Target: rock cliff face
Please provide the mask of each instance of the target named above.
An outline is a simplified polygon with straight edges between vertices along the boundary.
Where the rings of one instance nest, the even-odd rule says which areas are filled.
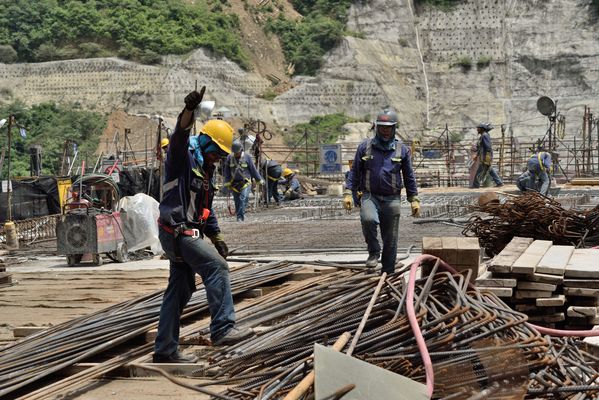
[[[271,82],[255,73],[244,71],[226,59],[215,59],[200,49],[187,57],[167,57],[159,66],[144,66],[116,59],[94,59],[34,64],[0,65],[0,96],[16,98],[31,104],[51,100],[59,102],[79,102],[87,108],[108,111],[119,107],[131,113],[158,114],[173,118],[180,109],[182,97],[196,84],[208,86],[208,96],[238,115],[249,115],[284,125],[307,121],[313,115],[340,112],[356,117],[373,116],[381,107],[390,106],[399,111],[401,130],[408,136],[447,124],[454,130],[471,129],[478,121],[487,120],[495,124],[507,124],[516,135],[543,136],[548,120],[536,110],[536,101],[542,94],[557,100],[558,111],[567,117],[568,132],[579,132],[584,104],[597,111],[599,107],[599,24],[589,10],[590,0],[467,0],[449,12],[427,7],[416,10],[411,0],[372,0],[363,5],[360,1],[352,7],[347,29],[360,34],[360,38],[348,37],[328,55],[323,70],[315,77],[295,77],[293,88],[269,102],[257,97],[271,86]]]

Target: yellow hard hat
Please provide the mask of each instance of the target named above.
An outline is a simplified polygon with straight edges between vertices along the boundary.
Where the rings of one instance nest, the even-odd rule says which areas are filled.
[[[283,176],[286,177],[293,174],[294,172],[289,168],[285,168],[283,172]]]
[[[208,135],[222,150],[228,154],[231,153],[231,148],[233,140],[233,128],[226,122],[222,120],[216,119],[208,120],[201,129],[201,133]]]
[[[169,139],[167,138],[162,138],[160,144],[161,148],[164,148],[169,145]]]

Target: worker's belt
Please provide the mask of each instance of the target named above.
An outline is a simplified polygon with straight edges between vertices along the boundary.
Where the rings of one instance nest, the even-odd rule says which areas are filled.
[[[166,232],[176,237],[179,235],[189,236],[193,238],[200,238],[200,230],[195,228],[187,228],[182,225],[174,227],[166,224],[159,220],[158,221],[159,226]]]

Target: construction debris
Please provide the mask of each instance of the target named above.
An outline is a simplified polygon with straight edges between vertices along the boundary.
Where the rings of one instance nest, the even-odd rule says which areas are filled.
[[[573,245],[577,247],[591,247],[599,244],[599,208],[595,207],[589,210],[567,210],[557,201],[534,192],[529,192],[519,196],[510,196],[504,203],[490,202],[478,207],[474,207],[474,211],[480,211],[490,214],[490,218],[477,215],[473,216],[463,232],[464,236],[477,236],[489,256],[497,255],[516,236],[547,240],[559,245]]]

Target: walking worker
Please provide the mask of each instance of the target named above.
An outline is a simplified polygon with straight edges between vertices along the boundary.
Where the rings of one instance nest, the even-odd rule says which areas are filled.
[[[281,197],[278,191],[278,183],[282,175],[283,170],[281,166],[277,161],[273,160],[265,160],[267,159],[261,161],[260,165],[260,169],[266,177],[266,184],[264,188],[264,192],[265,203],[269,203],[271,198],[275,201],[276,205],[280,205]]]
[[[489,132],[495,128],[489,123],[481,123],[477,125],[477,133],[480,135],[477,144],[477,154],[475,160],[479,161],[479,165],[473,185],[474,188],[479,188],[487,178],[489,174],[497,187],[503,186],[503,182],[495,170],[492,165],[493,154],[492,143]]]
[[[232,344],[253,335],[252,329],[238,329],[235,325],[235,315],[230,284],[228,265],[225,259],[229,252],[219,228],[217,219],[211,208],[214,192],[213,175],[216,162],[230,153],[234,130],[227,122],[220,120],[210,120],[201,128],[199,136],[189,136],[194,120],[194,112],[201,102],[206,87],[202,87],[201,92],[193,91],[185,97],[185,107],[178,117],[175,130],[171,137],[165,167],[165,176],[163,185],[164,197],[160,204],[159,237],[163,250],[170,261],[170,272],[168,284],[161,307],[157,336],[155,341],[153,361],[157,363],[179,363],[194,362],[196,358],[179,353],[178,346],[181,314],[195,290],[195,273],[200,275],[205,287],[211,319],[210,328],[211,340],[214,345]],[[204,235],[211,239],[214,246],[203,239]]]
[[[362,228],[369,254],[366,265],[369,269],[377,266],[381,250],[377,237],[377,228],[380,224],[381,235],[383,243],[382,250],[382,272],[391,273],[395,272],[401,202],[401,189],[405,186],[407,194],[407,200],[411,203],[412,217],[420,217],[420,207],[416,182],[412,166],[410,149],[399,140],[395,138],[397,123],[397,114],[390,110],[386,110],[378,115],[374,124],[375,136],[364,140],[358,147],[351,170],[351,178],[344,193],[344,206],[349,212],[353,206],[352,191],[362,191],[360,216]]]
[[[527,170],[517,178],[517,187],[523,192],[530,190],[535,190],[546,197],[549,191],[551,180],[550,176],[552,169],[552,158],[550,153],[540,149],[527,160]]]
[[[289,168],[285,168],[282,174],[283,178],[281,182],[284,186],[283,199],[287,201],[294,200],[301,198],[301,186],[295,172]]]
[[[244,152],[242,144],[238,139],[232,142],[232,154],[228,155],[224,165],[224,178],[225,184],[233,193],[237,219],[238,223],[244,221],[245,208],[247,207],[251,190],[251,184],[252,178],[261,185],[265,182],[255,167],[253,162],[250,156]]]

